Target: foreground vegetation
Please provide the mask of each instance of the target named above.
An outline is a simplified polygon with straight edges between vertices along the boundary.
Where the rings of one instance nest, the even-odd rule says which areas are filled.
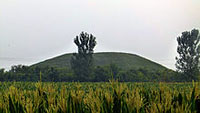
[[[135,83],[121,83],[117,82],[95,83],[55,83],[51,82],[47,83],[37,82],[38,83],[28,82],[0,82],[0,112],[15,113],[21,113],[25,112],[30,113],[140,113],[187,113],[200,112],[200,101],[199,97],[200,93],[200,83]]]

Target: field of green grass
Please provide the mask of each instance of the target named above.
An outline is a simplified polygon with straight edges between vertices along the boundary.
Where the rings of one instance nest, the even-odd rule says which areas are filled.
[[[100,53],[94,53],[93,58],[94,56],[94,62],[95,66],[103,66],[108,65],[112,63],[117,65],[118,66],[123,70],[135,69],[142,68],[158,70],[162,70],[167,69],[167,68],[157,63],[140,56],[133,54],[126,53],[110,52],[102,52]],[[70,60],[72,56],[72,54],[66,54],[64,55],[63,55],[50,59],[44,61],[33,65],[33,67],[36,66],[40,67],[51,66],[59,68],[68,67],[70,67]]]
[[[60,113],[194,113],[200,111],[200,83],[121,83],[114,81],[109,82],[99,83],[79,83],[75,82],[65,83],[66,82],[61,83],[45,82],[47,83],[39,82],[36,83],[32,82],[0,82],[0,113]]]

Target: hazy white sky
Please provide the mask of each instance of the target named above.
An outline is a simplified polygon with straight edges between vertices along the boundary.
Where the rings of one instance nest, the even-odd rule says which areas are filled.
[[[7,68],[15,64],[24,64],[28,65],[66,53],[75,52],[77,49],[73,42],[74,37],[82,31],[85,31],[91,33],[97,37],[97,42],[98,44],[95,49],[95,52],[108,51],[127,52],[140,55],[157,62],[172,69],[175,69],[176,43],[176,38],[181,32],[195,28],[200,28],[200,0],[0,0],[0,67]]]

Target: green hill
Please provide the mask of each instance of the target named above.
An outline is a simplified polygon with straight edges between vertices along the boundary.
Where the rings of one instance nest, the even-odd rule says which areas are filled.
[[[122,69],[126,70],[134,68],[134,69],[143,68],[152,69],[156,70],[167,69],[167,68],[159,64],[142,57],[134,54],[125,53],[109,52],[103,52],[99,53],[95,53],[94,56],[94,61],[96,66],[103,66],[108,65],[112,63],[117,65],[118,66]],[[35,66],[42,67],[48,66],[60,68],[65,67],[70,67],[70,61],[72,54],[66,54],[50,59],[46,60],[42,62],[32,65],[34,68]]]

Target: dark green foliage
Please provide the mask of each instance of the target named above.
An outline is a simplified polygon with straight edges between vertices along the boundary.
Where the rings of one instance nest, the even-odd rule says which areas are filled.
[[[77,45],[78,49],[78,53],[74,53],[72,58],[71,59],[71,67],[77,77],[77,80],[80,81],[87,81],[91,79],[93,71],[93,66],[94,68],[93,61],[93,50],[96,45],[96,39],[91,33],[90,35],[86,33],[82,32],[81,34],[74,39],[74,43]]]
[[[177,62],[176,63],[177,70],[183,74],[184,76],[188,81],[197,80],[199,75],[199,67],[200,49],[199,42],[200,40],[199,31],[195,29],[194,29],[190,32],[186,31],[182,33],[183,34],[179,37],[177,39],[178,44],[177,51],[179,55],[179,57],[176,57]]]
[[[18,100],[17,102],[14,96],[13,98],[10,94],[9,97],[9,109],[10,113],[25,113],[24,107],[22,105]]]
[[[108,68],[104,67],[97,66],[94,71],[95,78],[94,79],[95,82],[104,82],[109,80],[110,79],[112,78],[109,76],[109,72]]]
[[[118,77],[119,71],[120,73],[120,69],[116,64],[112,63],[111,63],[108,68],[109,68],[110,72],[110,74],[112,77],[112,79],[117,79]]]
[[[178,101],[179,105],[182,105],[183,101],[183,98],[181,93],[179,93],[178,97]]]
[[[195,108],[196,106],[197,113],[200,113],[200,101],[199,96],[195,101],[195,106],[196,104]]]
[[[42,77],[43,81],[48,81],[55,82],[59,80],[58,78],[59,78],[58,74],[59,76],[58,70],[52,67],[46,67],[46,68],[41,70],[40,72],[42,72]]]
[[[121,113],[121,98],[122,94],[117,94],[116,90],[114,90],[113,98],[114,98],[113,104],[114,102],[113,109],[113,113]]]
[[[105,113],[112,113],[112,106],[110,102],[106,99],[105,94],[103,96],[103,104],[102,102],[103,110],[101,110]]]
[[[194,86],[191,96],[191,100],[190,101],[191,107],[191,111],[194,112],[196,107],[195,104],[195,96],[196,88]]]
[[[182,81],[182,82],[187,80],[181,78],[181,76],[180,76],[173,71],[171,70],[151,70],[143,68],[138,69],[124,70],[120,69],[116,64],[109,64],[111,65],[102,66],[98,66],[94,68],[93,72],[93,76],[90,80],[90,81],[95,82],[104,82],[113,79],[113,78],[123,82],[151,82],[158,81],[173,82],[178,81],[178,82]],[[0,70],[0,81],[39,81],[40,79],[40,74],[41,72],[42,81],[47,82],[68,82],[77,81],[77,76],[74,75],[73,71],[69,68],[44,67],[41,68],[37,67],[27,67],[26,65],[26,70],[20,69],[19,68],[23,68],[25,66],[14,66],[18,68],[18,71],[13,70],[13,69],[9,71],[4,71],[2,68],[2,73]]]
[[[4,69],[0,69],[0,81],[4,81],[5,79],[5,75],[4,77],[5,70]]]

